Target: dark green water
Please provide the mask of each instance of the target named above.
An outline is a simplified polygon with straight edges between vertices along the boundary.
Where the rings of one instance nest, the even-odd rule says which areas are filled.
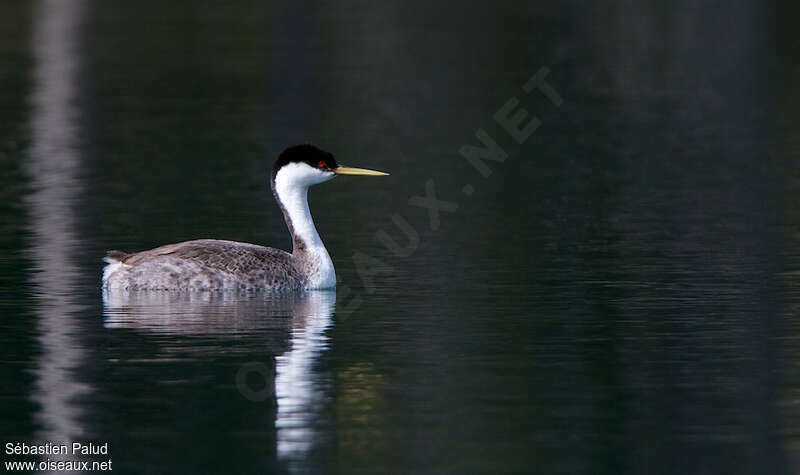
[[[458,5],[430,2],[397,5],[273,4],[266,2],[53,1],[0,3],[0,425],[2,442],[108,442],[109,454],[115,473],[797,473],[800,469],[800,345],[794,317],[800,307],[800,169],[790,113],[798,95],[776,102],[776,90],[788,92],[794,83],[775,69],[792,65],[792,47],[776,48],[776,14],[766,3],[569,4]],[[307,140],[333,152],[341,163],[390,171],[388,179],[342,177],[311,190],[311,209],[341,279],[338,291],[295,295],[203,293],[102,296],[99,283],[105,249],[137,250],[203,236],[290,247],[288,234],[267,187],[267,171],[282,148]],[[492,173],[485,177],[458,152],[465,145],[479,146],[479,128],[507,153],[506,161],[485,161]],[[522,106],[542,124],[520,144],[493,116],[510,100],[510,117]],[[538,70],[560,99],[523,87]],[[430,184],[438,199],[435,214],[417,204]],[[777,34],[779,44],[797,45],[796,35]],[[3,460],[38,460],[4,453]]]

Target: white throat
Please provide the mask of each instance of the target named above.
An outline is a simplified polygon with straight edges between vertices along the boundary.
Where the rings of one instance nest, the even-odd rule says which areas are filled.
[[[333,173],[317,170],[303,163],[291,163],[282,167],[275,176],[275,193],[286,214],[286,218],[292,234],[294,248],[293,255],[297,256],[298,251],[303,251],[308,274],[314,288],[327,288],[335,286],[335,275],[332,261],[315,227],[310,211],[307,198],[308,188],[312,185],[324,182],[332,178]]]

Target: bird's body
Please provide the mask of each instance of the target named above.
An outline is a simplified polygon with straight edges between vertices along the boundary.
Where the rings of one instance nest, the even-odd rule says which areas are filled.
[[[108,263],[103,271],[103,287],[111,289],[146,290],[211,290],[232,289],[255,290],[320,289],[335,287],[336,279],[332,261],[316,230],[308,207],[307,194],[309,186],[329,180],[337,174],[379,175],[384,173],[338,166],[330,154],[310,145],[290,147],[281,155],[273,168],[270,181],[273,193],[282,210],[293,241],[292,252],[247,243],[210,239],[196,240],[167,245],[144,251],[130,254],[120,251],[110,251],[104,260]]]
[[[203,239],[162,246],[151,250],[130,254],[113,251],[105,258],[109,264],[104,270],[104,282],[107,287],[135,290],[181,290],[252,289],[287,289],[308,288],[312,286],[307,274],[295,265],[291,254],[285,251],[253,244],[221,240]]]

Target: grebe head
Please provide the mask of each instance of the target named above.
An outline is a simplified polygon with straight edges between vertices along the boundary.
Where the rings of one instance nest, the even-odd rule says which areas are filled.
[[[338,168],[338,164],[332,154],[313,145],[306,144],[289,147],[280,154],[272,169],[271,177],[274,186],[276,179],[293,187],[306,188],[329,180],[335,177],[334,169]]]
[[[389,175],[387,173],[365,169],[346,167],[339,165],[332,154],[310,144],[290,146],[280,154],[272,169],[271,178],[273,189],[276,185],[276,181],[281,182],[281,187],[304,188],[328,181],[338,175],[352,175],[375,176]]]

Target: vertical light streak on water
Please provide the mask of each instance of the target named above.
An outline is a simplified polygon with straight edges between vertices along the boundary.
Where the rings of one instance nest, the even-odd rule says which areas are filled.
[[[79,112],[77,107],[79,60],[78,27],[84,12],[84,0],[41,0],[37,6],[34,21],[32,44],[34,59],[31,105],[31,151],[25,165],[32,191],[26,200],[31,238],[29,253],[33,268],[30,278],[34,291],[36,322],[41,353],[37,359],[34,372],[36,379],[32,400],[40,407],[34,418],[41,428],[37,435],[40,441],[67,444],[83,435],[81,419],[75,400],[90,388],[75,380],[73,373],[86,356],[74,333],[77,324],[75,316],[80,310],[75,291],[80,273],[73,256],[81,243],[76,231],[75,207],[83,186],[79,177],[81,161],[77,149]],[[47,456],[55,461],[60,456]]]
[[[322,352],[327,349],[329,339],[324,333],[330,326],[335,303],[335,292],[322,291],[312,293],[293,309],[293,319],[290,350],[276,358],[276,376],[275,387],[278,404],[276,423],[277,435],[277,452],[279,457],[288,461],[290,468],[296,468],[311,448],[314,441],[315,433],[313,425],[318,416],[318,409],[323,396],[323,387],[319,377],[315,377],[313,367]]]

